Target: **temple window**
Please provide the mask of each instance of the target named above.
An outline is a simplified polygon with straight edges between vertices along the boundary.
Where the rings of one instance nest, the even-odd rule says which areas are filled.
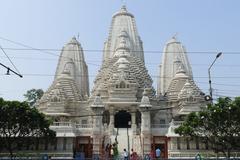
[[[160,124],[165,124],[165,119],[160,119]]]
[[[180,137],[177,137],[177,149],[180,150],[181,149],[180,142]]]
[[[192,96],[191,95],[188,99],[189,102],[192,102],[194,100]]]
[[[199,147],[199,139],[200,138],[196,137],[196,148],[198,151]]]
[[[126,87],[125,82],[122,81],[120,84],[120,88],[125,88]]]
[[[206,141],[205,144],[205,149],[208,150],[209,148],[208,141]]]
[[[66,149],[67,138],[65,136],[63,139],[63,150],[67,150]]]
[[[85,119],[80,122],[84,125],[88,124],[87,123],[87,120]]]
[[[188,150],[190,149],[190,145],[189,138],[186,138],[187,151]]]

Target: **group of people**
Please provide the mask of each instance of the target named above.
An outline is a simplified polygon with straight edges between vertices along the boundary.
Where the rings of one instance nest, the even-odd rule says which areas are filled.
[[[129,157],[130,159],[131,160],[138,160],[139,159],[137,154],[132,148],[131,150],[130,158],[128,152],[127,152],[125,148],[123,154],[124,160],[129,160]]]
[[[107,144],[105,148],[105,159],[107,160],[109,159],[118,160],[120,156],[118,150],[118,145],[117,141],[115,142],[111,145],[112,144]],[[125,148],[123,151],[123,155],[121,156],[125,159],[123,160],[137,160],[139,159],[137,153],[132,149],[131,148],[131,153],[129,158],[129,154],[127,150]]]
[[[157,148],[154,150],[153,146],[149,155],[149,159],[157,159],[161,158],[161,150],[158,148]],[[147,159],[147,158],[146,157],[146,159]]]
[[[116,142],[112,144],[107,144],[105,148],[105,159],[117,159],[119,153],[118,152],[117,142]]]

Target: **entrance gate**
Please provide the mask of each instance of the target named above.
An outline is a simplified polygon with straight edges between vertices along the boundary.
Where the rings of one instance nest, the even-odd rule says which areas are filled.
[[[114,121],[114,127],[117,128],[130,128],[131,126],[132,125],[128,123],[131,122],[131,114],[124,110],[122,110],[120,111],[115,114]]]

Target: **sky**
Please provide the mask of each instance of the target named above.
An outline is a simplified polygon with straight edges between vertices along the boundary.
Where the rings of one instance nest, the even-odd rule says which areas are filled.
[[[240,0],[124,0],[26,0],[1,0],[0,17],[0,45],[11,60],[14,66],[9,61],[4,53],[0,49],[0,63],[5,65],[16,71],[15,66],[23,76],[23,79],[11,73],[11,75],[6,75],[6,69],[0,66],[0,97],[9,100],[24,100],[24,94],[29,90],[33,88],[46,90],[52,84],[61,48],[74,36],[76,36],[84,50],[85,59],[89,69],[90,88],[92,88],[94,79],[100,67],[102,58],[102,52],[91,52],[88,50],[102,50],[104,42],[107,38],[113,14],[117,12],[123,4],[126,4],[128,11],[134,15],[136,20],[137,28],[143,42],[145,52],[145,64],[154,82],[154,88],[157,89],[157,78],[159,75],[159,66],[161,62],[162,53],[164,46],[169,39],[176,34],[179,41],[186,47],[188,56],[192,67],[194,79],[201,90],[209,95],[208,73],[208,69],[218,52],[223,52],[222,56],[218,58],[211,71],[214,98],[221,96],[227,96],[231,97],[240,96],[240,76],[239,72],[240,66],[240,12],[239,8],[240,4]],[[36,49],[47,49],[43,51],[33,50]]]

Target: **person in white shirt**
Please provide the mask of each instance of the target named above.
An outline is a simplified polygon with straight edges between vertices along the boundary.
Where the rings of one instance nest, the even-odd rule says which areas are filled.
[[[124,149],[124,153],[123,154],[124,160],[128,160],[128,151],[127,153],[126,149]]]

